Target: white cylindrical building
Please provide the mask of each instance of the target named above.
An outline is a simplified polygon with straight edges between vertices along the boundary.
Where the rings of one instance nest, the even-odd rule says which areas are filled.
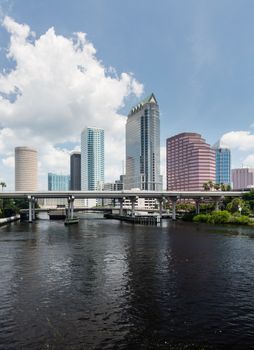
[[[15,191],[37,191],[38,179],[37,180],[38,175],[37,174],[38,170],[37,151],[34,149],[26,147],[16,147],[15,150]]]

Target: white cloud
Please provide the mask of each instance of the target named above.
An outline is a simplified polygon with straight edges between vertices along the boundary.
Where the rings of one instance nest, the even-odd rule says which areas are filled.
[[[254,150],[254,134],[250,134],[252,133],[248,131],[232,131],[223,135],[221,139],[221,142],[223,146],[228,147],[232,149],[237,149],[241,151],[245,151]]]
[[[11,17],[4,17],[3,26],[10,34],[10,44],[8,50],[8,57],[16,63],[15,69],[0,74],[0,110],[1,120],[0,139],[0,157],[5,159],[2,163],[7,166],[9,157],[13,157],[14,146],[32,146],[38,150],[39,154],[42,184],[45,188],[47,171],[55,171],[65,173],[69,172],[69,151],[59,148],[55,145],[68,142],[78,143],[80,139],[80,133],[85,126],[96,126],[105,129],[105,151],[106,181],[111,180],[121,174],[122,160],[124,156],[124,132],[125,118],[119,114],[120,108],[124,106],[125,100],[131,94],[138,96],[143,92],[143,86],[134,79],[133,74],[122,73],[118,76],[113,67],[106,68],[96,56],[96,51],[92,43],[90,43],[84,33],[75,33],[70,39],[56,34],[54,28],[50,28],[47,32],[37,38],[28,25],[15,22]],[[10,178],[10,173],[3,167],[0,171]]]
[[[2,159],[3,165],[8,167],[14,169],[15,163],[14,156],[9,156],[11,157],[7,157]]]
[[[249,155],[244,159],[243,164],[244,166],[254,168],[254,154],[251,154]]]

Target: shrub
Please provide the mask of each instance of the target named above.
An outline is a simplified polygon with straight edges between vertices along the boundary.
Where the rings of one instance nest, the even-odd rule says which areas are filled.
[[[182,218],[183,221],[189,221],[189,222],[193,221],[193,219],[195,215],[196,214],[190,213],[186,213]]]
[[[228,223],[230,222],[231,216],[229,212],[225,210],[221,211],[216,211],[212,212],[209,218],[208,222],[211,223],[215,224]]]
[[[199,215],[195,215],[193,218],[193,222],[200,223],[208,223],[211,215],[209,214],[197,214]]]
[[[247,225],[253,221],[247,216],[243,215],[241,216],[232,216],[230,222],[230,223],[234,224],[238,224]]]

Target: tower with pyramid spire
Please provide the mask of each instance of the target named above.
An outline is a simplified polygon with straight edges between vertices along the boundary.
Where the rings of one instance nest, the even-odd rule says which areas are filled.
[[[129,190],[133,188],[138,188],[142,190],[157,191],[162,190],[162,177],[160,174],[160,124],[159,105],[153,92],[152,94],[132,108],[128,116],[126,127],[126,168],[125,189]]]

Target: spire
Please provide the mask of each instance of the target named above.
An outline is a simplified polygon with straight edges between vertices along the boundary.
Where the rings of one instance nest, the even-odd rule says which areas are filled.
[[[158,104],[158,103],[154,94],[152,92],[149,96],[144,99],[131,109],[130,113],[128,114],[131,115],[139,110],[146,104],[151,103]]]

